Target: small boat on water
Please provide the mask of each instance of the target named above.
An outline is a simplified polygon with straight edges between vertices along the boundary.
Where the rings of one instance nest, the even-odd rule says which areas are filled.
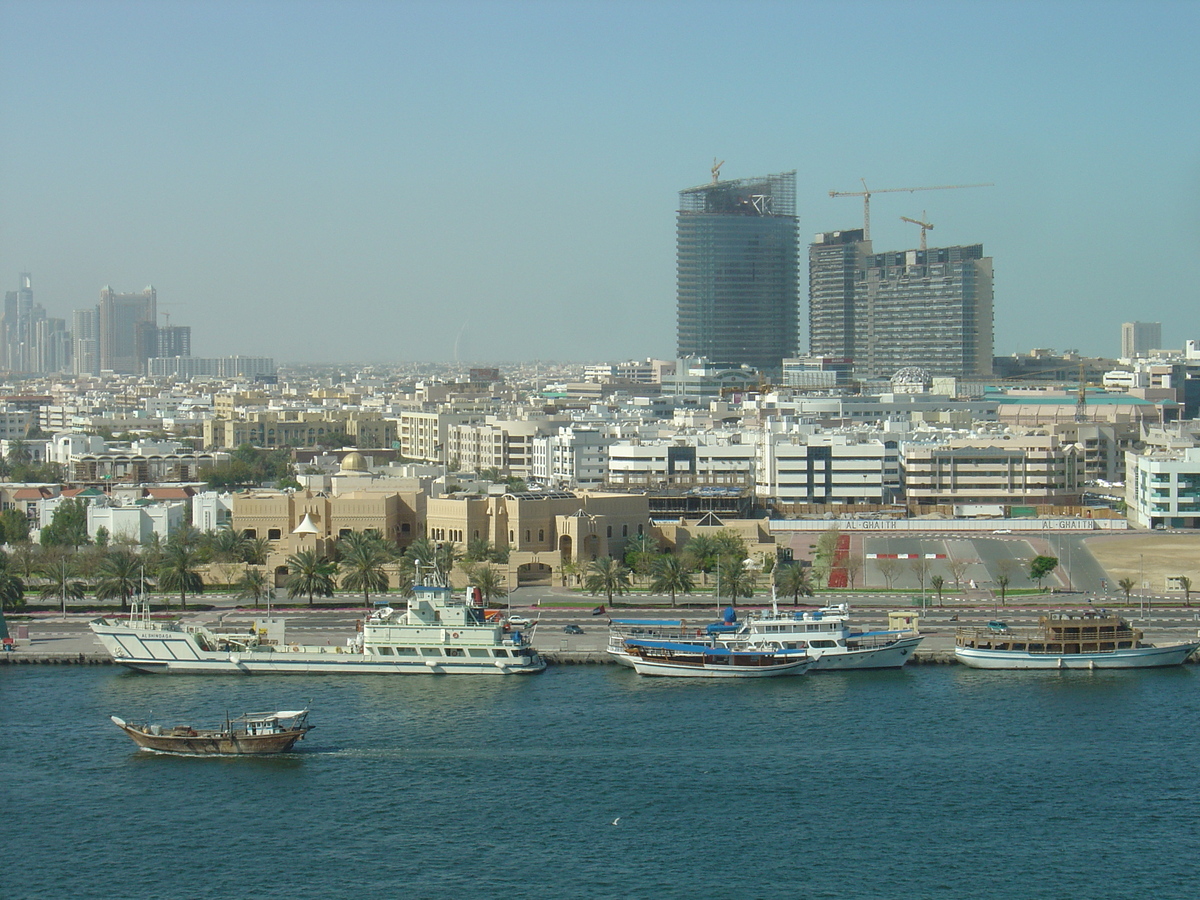
[[[220,755],[236,756],[247,755],[267,755],[287,752],[315,726],[307,724],[308,710],[250,713],[226,721],[223,726],[198,729],[190,725],[178,725],[168,728],[155,724],[131,724],[116,716],[109,716],[112,721],[142,748],[156,752],[197,756]]]
[[[1200,646],[1200,641],[1183,642],[1159,646],[1143,642],[1143,631],[1134,628],[1122,617],[1099,610],[1082,614],[1054,614],[1040,617],[1037,627],[1012,628],[1002,621],[989,622],[986,626],[959,628],[956,633],[955,655],[959,662],[971,667],[990,669],[1060,669],[1149,668],[1183,664]]]
[[[776,651],[745,647],[731,647],[715,641],[708,643],[660,641],[629,638],[624,641],[624,663],[642,675],[657,676],[721,678],[732,677],[765,677],[805,674],[813,661],[802,651]]]

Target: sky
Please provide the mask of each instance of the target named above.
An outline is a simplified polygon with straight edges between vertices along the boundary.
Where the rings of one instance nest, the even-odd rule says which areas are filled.
[[[153,284],[170,323],[192,325],[194,355],[263,354],[283,362],[594,361],[675,356],[675,213],[680,189],[708,182],[714,160],[726,179],[797,170],[800,247],[817,232],[862,227],[861,200],[829,197],[830,190],[992,183],[993,187],[874,195],[870,208],[876,252],[916,248],[920,231],[899,217],[927,218],[930,246],[982,243],[995,268],[995,353],[1047,348],[1116,356],[1122,321],[1160,321],[1169,346],[1200,336],[1194,265],[1200,248],[1200,4],[1189,0],[978,2],[664,2],[464,2],[0,0],[0,288],[15,290],[20,272],[31,272],[35,298],[54,317],[96,304],[102,286],[129,293]],[[807,318],[806,273],[801,271],[801,319]]]

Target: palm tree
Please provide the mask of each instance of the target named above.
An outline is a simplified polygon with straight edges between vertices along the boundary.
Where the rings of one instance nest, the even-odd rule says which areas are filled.
[[[661,554],[654,559],[651,568],[653,580],[650,586],[651,591],[657,593],[668,592],[671,597],[671,606],[676,607],[676,597],[678,593],[689,594],[693,591],[694,583],[690,571],[682,560],[675,554]]]
[[[16,610],[24,606],[25,585],[21,578],[15,575],[6,568],[0,570],[0,612],[5,609]]]
[[[687,559],[691,561],[691,568],[706,574],[712,571],[719,557],[719,548],[711,537],[705,534],[699,534],[685,544],[684,549]]]
[[[490,605],[493,600],[506,597],[508,593],[505,581],[498,570],[489,564],[485,563],[471,568],[468,575],[469,583],[472,587],[478,588],[485,606]]]
[[[625,545],[623,559],[626,566],[639,575],[647,575],[652,571],[652,567],[659,553],[659,547],[656,541],[647,534],[639,534],[628,540]]]
[[[78,579],[72,580],[73,573],[68,566],[64,557],[58,564],[49,564],[40,569],[38,574],[45,580],[39,589],[39,596],[44,600],[57,599],[62,600],[65,606],[66,600],[79,600],[84,597],[86,590],[86,583]]]
[[[782,593],[793,597],[793,605],[797,607],[800,596],[809,597],[814,596],[814,589],[808,569],[797,562],[779,568],[775,575],[776,588]]]
[[[340,540],[338,546],[341,567],[344,571],[341,587],[350,590],[363,592],[365,607],[370,605],[370,592],[382,593],[388,591],[389,579],[383,567],[393,559],[393,554],[378,532],[372,530],[364,532],[352,532]]]
[[[138,555],[129,550],[120,548],[110,552],[101,562],[97,572],[98,579],[96,584],[95,595],[98,600],[120,598],[122,609],[127,609],[129,599],[138,593],[143,582],[143,561]]]
[[[419,570],[433,571],[441,584],[448,585],[451,571],[463,555],[454,542],[433,542],[426,538],[420,538],[409,545],[405,552],[406,556],[411,559]]]
[[[308,596],[308,605],[312,607],[314,596],[332,597],[334,593],[337,562],[319,557],[315,550],[302,550],[288,557],[287,562],[289,577],[287,584],[288,596],[292,598],[303,595]]]
[[[1130,596],[1133,590],[1136,586],[1136,582],[1130,578],[1125,578],[1118,581],[1119,586],[1125,595],[1127,605],[1130,601]]]
[[[202,558],[198,543],[184,539],[180,541],[171,540],[166,545],[159,568],[159,587],[165,590],[179,592],[182,609],[186,609],[186,597],[188,593],[199,594],[204,591],[204,582],[198,570]]]
[[[243,548],[243,561],[251,565],[266,565],[271,551],[271,543],[266,537],[257,537],[255,538],[246,538]]]
[[[606,594],[607,604],[611,607],[613,595],[625,595],[631,590],[630,570],[621,563],[608,556],[593,561],[584,580],[585,590],[592,594]]]
[[[748,598],[753,596],[757,577],[756,573],[751,567],[747,566],[744,558],[729,558],[723,560],[718,596],[728,596],[733,603],[740,597]]]
[[[238,598],[253,599],[255,608],[259,607],[260,601],[270,595],[271,587],[269,577],[263,569],[254,567],[247,567],[238,583]]]
[[[1186,576],[1180,576],[1177,580],[1179,585],[1183,590],[1185,594],[1185,606],[1190,607],[1190,591],[1192,586],[1192,582],[1190,578]]]

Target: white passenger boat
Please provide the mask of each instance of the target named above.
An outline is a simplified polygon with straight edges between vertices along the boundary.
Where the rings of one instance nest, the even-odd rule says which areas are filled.
[[[708,644],[631,639],[624,641],[628,662],[640,675],[703,678],[753,678],[804,674],[813,662],[801,651],[770,651],[740,647],[730,647],[717,642]]]
[[[1147,668],[1180,665],[1200,647],[1200,640],[1159,646],[1142,642],[1143,633],[1119,616],[1099,611],[1085,614],[1055,614],[1040,617],[1037,627],[1011,628],[1004,622],[996,621],[983,626],[957,629],[955,652],[958,661],[975,668],[996,669],[1068,669]]]
[[[752,644],[785,649],[804,649],[814,660],[812,671],[899,668],[905,664],[924,638],[914,631],[856,631],[851,627],[849,605],[843,604],[812,610],[781,611],[774,601],[770,609],[748,614],[736,633]]]
[[[523,674],[543,672],[546,664],[529,643],[527,634],[486,618],[482,607],[466,599],[455,598],[447,587],[417,586],[405,612],[383,607],[364,620],[343,646],[304,645],[288,640],[284,618],[257,619],[247,633],[216,632],[204,626],[151,620],[147,603],[135,603],[126,621],[94,620],[91,628],[116,663],[141,671],[168,673],[293,674]]]

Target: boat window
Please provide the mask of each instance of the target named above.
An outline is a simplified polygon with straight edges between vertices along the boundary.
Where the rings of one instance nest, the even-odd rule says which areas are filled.
[[[836,646],[835,641],[823,640],[811,641],[810,645],[814,648],[832,648]]]
[[[377,648],[379,656],[393,656],[393,648],[385,646],[381,646]]]
[[[493,649],[493,655],[498,658],[507,658],[509,655],[508,651],[504,649]]]
[[[1029,652],[1044,652],[1044,645],[1041,643],[1029,643],[1028,648]]]
[[[442,656],[442,652],[440,648],[434,647],[422,647],[421,652],[422,656],[433,657],[438,657]]]
[[[1014,642],[1012,645],[1012,650],[1017,651],[1026,651],[1026,644],[1022,643]]]
[[[488,649],[476,648],[472,648],[467,651],[469,656],[474,657],[489,657]]]
[[[413,647],[398,647],[394,648],[396,656],[417,656],[417,650]]]
[[[448,657],[462,657],[464,654],[463,649],[461,648],[450,647],[445,649],[445,655]]]

